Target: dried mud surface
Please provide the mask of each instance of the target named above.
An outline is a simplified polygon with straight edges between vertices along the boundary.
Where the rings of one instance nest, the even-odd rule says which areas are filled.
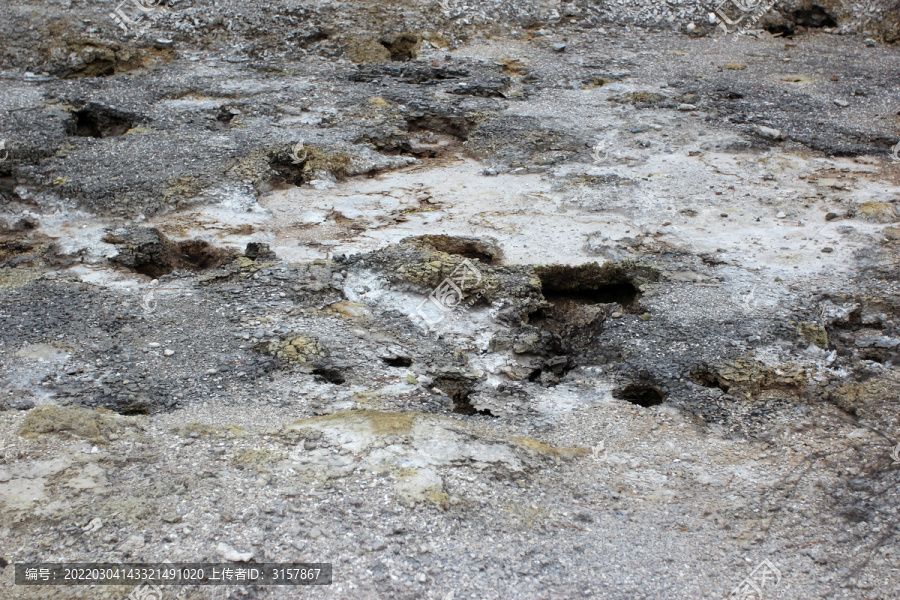
[[[893,8],[879,4],[783,4],[752,35],[721,34],[696,7],[672,3],[661,13],[639,1],[597,11],[590,3],[448,3],[168,4],[140,36],[125,34],[107,14],[116,7],[77,3],[7,4],[0,80],[0,598],[125,599],[133,588],[15,586],[12,565],[25,562],[332,562],[335,582],[328,587],[165,587],[162,598],[652,599],[728,597],[765,559],[779,571],[763,587],[764,598],[896,599],[900,593],[900,158],[899,53]]]

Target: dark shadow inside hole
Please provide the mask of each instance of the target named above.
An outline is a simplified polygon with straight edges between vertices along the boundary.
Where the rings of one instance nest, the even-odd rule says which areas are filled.
[[[121,136],[134,126],[134,119],[116,111],[91,105],[73,113],[69,129],[71,135],[86,137],[103,138]]]
[[[813,5],[808,9],[793,11],[790,16],[788,22],[783,22],[776,25],[770,25],[765,27],[766,31],[774,35],[780,35],[786,38],[792,38],[797,32],[798,28],[814,29],[819,28],[833,28],[838,26],[836,22],[830,14],[823,8],[817,5]]]
[[[776,25],[770,25],[763,28],[768,32],[774,36],[780,36],[786,38],[792,38],[795,32],[795,28],[788,24],[780,24]]]
[[[150,406],[143,402],[137,401],[123,404],[113,408],[118,413],[124,415],[146,415],[150,414]]]
[[[562,301],[586,304],[598,304],[615,303],[627,310],[635,311],[639,310],[638,301],[641,295],[639,290],[626,270],[618,266],[600,265],[594,263],[574,266],[566,265],[552,265],[539,267],[536,271],[540,279],[542,292],[545,298],[554,305]]]
[[[626,400],[632,403],[645,408],[659,405],[663,403],[665,399],[665,394],[658,388],[652,385],[646,384],[635,383],[624,386],[613,392],[613,396],[619,399]]]
[[[389,51],[392,61],[407,61],[412,60],[418,57],[418,47],[421,39],[417,34],[404,33],[395,36],[390,40],[381,40],[379,43]]]
[[[405,238],[401,241],[411,243],[438,251],[463,257],[472,260],[477,260],[484,264],[490,265],[499,262],[502,257],[502,250],[497,246],[489,241],[475,238],[437,234],[429,234],[410,238]]]
[[[346,380],[340,370],[332,368],[318,368],[313,370],[313,374],[319,379],[332,384],[339,385],[343,384]]]
[[[177,243],[180,258],[192,269],[197,270],[202,270],[217,267],[222,264],[229,255],[227,251],[222,250],[203,240],[190,240]]]
[[[382,358],[383,362],[389,366],[394,367],[402,368],[403,367],[410,367],[413,361],[409,357],[397,356],[399,357]]]
[[[452,399],[454,406],[453,412],[458,414],[471,415],[495,416],[488,410],[478,410],[470,403],[468,399],[472,389],[470,381],[463,378],[450,377],[443,376],[435,379],[434,386],[445,393]]]
[[[837,23],[834,20],[821,6],[815,5],[806,10],[800,10],[792,12],[792,16],[797,25],[809,28],[830,28],[837,27]]]
[[[692,381],[697,384],[707,388],[716,388],[721,390],[722,392],[727,393],[730,386],[709,370],[704,368],[696,370],[691,374]]]
[[[544,294],[545,298],[552,303],[562,300],[570,300],[588,304],[617,303],[625,307],[632,306],[639,296],[639,292],[635,286],[629,282],[600,284],[593,288],[568,291],[546,290]]]
[[[448,135],[453,137],[460,141],[466,141],[472,126],[472,121],[462,116],[425,115],[420,117],[411,118],[407,120],[408,130],[412,133],[426,131]]]

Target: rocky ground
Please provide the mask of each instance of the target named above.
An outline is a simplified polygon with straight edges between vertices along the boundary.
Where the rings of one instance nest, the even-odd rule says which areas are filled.
[[[155,4],[121,28],[108,13],[123,5],[72,2],[4,4],[0,138],[0,598],[125,599],[131,586],[14,586],[15,562],[331,562],[335,583],[325,587],[196,586],[163,588],[165,600],[244,598],[764,598],[892,600],[900,596],[900,160],[900,51],[888,44],[898,20],[860,16],[893,13],[803,4],[767,15],[766,29],[724,35],[699,8],[671,3],[665,20],[645,5],[447,3]],[[762,595],[733,593],[750,576]]]

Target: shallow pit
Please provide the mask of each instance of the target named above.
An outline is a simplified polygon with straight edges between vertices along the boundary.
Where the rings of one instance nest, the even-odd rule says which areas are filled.
[[[618,399],[626,400],[641,407],[647,408],[660,405],[665,401],[666,394],[655,385],[643,383],[632,383],[624,386],[613,391],[613,396]]]

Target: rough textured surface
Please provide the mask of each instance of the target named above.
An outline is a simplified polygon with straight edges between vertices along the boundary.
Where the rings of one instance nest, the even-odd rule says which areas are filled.
[[[898,55],[896,6],[882,2],[779,2],[747,33],[726,35],[706,18],[711,7],[683,2],[315,2],[202,4],[172,0],[123,29],[108,14],[121,5],[48,2],[4,5],[0,67],[0,566],[0,598],[124,599],[131,587],[14,587],[10,563],[33,561],[332,561],[335,583],[324,590],[248,586],[165,588],[163,599],[413,598],[612,599],[725,598],[766,559],[781,575],[762,582],[763,598],[895,599],[900,588],[900,449],[900,197]]]

